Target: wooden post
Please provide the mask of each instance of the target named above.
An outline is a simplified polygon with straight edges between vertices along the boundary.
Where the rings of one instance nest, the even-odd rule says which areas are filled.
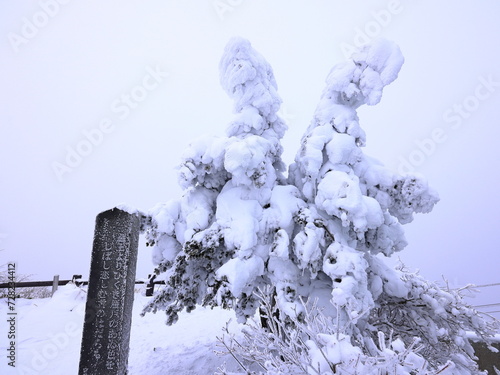
[[[79,367],[79,375],[122,375],[127,373],[129,347],[138,245],[138,238],[140,230],[140,219],[138,214],[131,214],[116,208],[97,215],[95,230],[85,316]]]
[[[149,296],[147,297],[153,296],[154,292],[154,281],[156,277],[156,274],[150,275],[152,274],[148,275],[148,283],[146,287],[146,291],[145,296]]]
[[[58,289],[59,281],[59,275],[56,275],[53,277],[52,292],[51,296],[53,296],[57,290]]]

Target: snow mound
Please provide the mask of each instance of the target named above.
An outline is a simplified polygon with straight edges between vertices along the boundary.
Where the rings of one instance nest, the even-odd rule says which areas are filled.
[[[216,337],[222,335],[222,329],[229,322],[232,331],[238,332],[241,328],[234,320],[234,312],[216,308],[212,310],[201,308],[190,314],[183,313],[183,318],[174,326],[169,327],[164,324],[165,314],[150,314],[145,317],[140,317],[140,311],[150,298],[136,292],[134,301],[128,366],[130,375],[158,375],[171,374],[188,375],[213,374],[224,361],[228,370],[237,370],[237,366],[231,358],[217,356],[214,351],[219,350]],[[28,300],[24,299],[16,299],[17,320],[17,354],[16,369],[7,365],[5,355],[0,362],[3,375],[57,375],[78,374],[78,369],[86,300],[86,288],[76,287],[73,283],[59,288],[53,298]],[[7,301],[3,298],[0,302],[0,314],[5,317],[8,311]],[[7,351],[6,340],[1,340],[0,347],[2,353]]]

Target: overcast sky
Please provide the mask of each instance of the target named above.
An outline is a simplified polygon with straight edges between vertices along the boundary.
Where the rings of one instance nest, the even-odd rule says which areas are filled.
[[[359,109],[360,123],[368,135],[365,152],[397,171],[412,169],[425,175],[442,198],[434,211],[405,226],[409,246],[399,255],[410,269],[418,269],[429,279],[440,280],[443,274],[452,285],[500,283],[498,245],[500,200],[499,196],[500,40],[500,4],[497,0],[467,1],[347,1],[235,0],[67,1],[0,1],[0,176],[0,233],[1,263],[16,261],[19,274],[32,274],[35,280],[51,279],[55,273],[65,280],[75,274],[88,275],[96,214],[124,202],[145,212],[157,203],[180,197],[175,168],[187,143],[202,134],[223,135],[233,106],[219,85],[218,63],[228,38],[238,35],[249,39],[273,67],[283,102],[283,115],[290,128],[283,141],[285,162],[292,162],[301,137],[309,123],[331,67],[342,60],[351,48],[380,36],[397,42],[406,59],[398,79],[386,88],[380,105]],[[152,267],[149,253],[142,238],[139,255],[138,278],[145,277]],[[497,303],[500,287],[484,289],[483,303]]]

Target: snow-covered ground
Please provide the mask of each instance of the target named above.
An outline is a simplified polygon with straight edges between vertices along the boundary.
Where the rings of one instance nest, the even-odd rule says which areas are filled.
[[[162,312],[157,314],[148,314],[144,317],[140,317],[140,313],[148,298],[138,291],[135,295],[130,345],[129,364],[129,375],[144,374],[152,375],[161,374],[213,374],[224,361],[228,370],[236,370],[235,364],[231,357],[220,357],[213,352],[218,349],[216,336],[223,335],[222,329],[235,314],[231,311],[199,308],[188,314],[182,312],[178,323],[169,327],[164,324],[165,316]],[[84,317],[86,294],[85,290],[71,284],[59,288],[53,298],[39,299],[16,299],[15,309],[17,313],[16,340],[16,368],[8,367],[6,355],[8,341],[6,332],[0,338],[0,351],[1,355],[0,374],[33,374],[62,375],[77,374]],[[0,314],[3,322],[7,319],[8,307],[6,299],[0,299]],[[238,329],[238,325],[233,318],[230,324],[232,331]]]
[[[205,375],[214,374],[219,366],[225,363],[227,371],[237,371],[237,365],[231,356],[217,356],[214,351],[222,349],[217,345],[217,336],[221,337],[223,333],[222,329],[229,320],[230,332],[237,332],[242,328],[235,321],[233,312],[219,309],[198,308],[189,314],[181,312],[179,321],[171,327],[164,324],[165,316],[162,312],[157,314],[148,314],[144,317],[140,317],[142,306],[150,299],[141,291],[136,289],[133,313],[129,359],[129,375],[147,374],[152,375],[168,374]],[[6,329],[2,329],[4,335],[0,337],[0,374],[15,375],[66,375],[77,374],[85,309],[86,291],[71,284],[59,288],[53,298],[37,299],[17,299],[15,305],[17,315],[16,338],[16,368],[8,366],[8,360],[5,354],[8,350]],[[0,299],[0,315],[4,322],[8,317],[8,305],[6,299]]]

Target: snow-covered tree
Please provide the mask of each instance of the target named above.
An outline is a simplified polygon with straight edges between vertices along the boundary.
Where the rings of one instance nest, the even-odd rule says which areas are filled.
[[[290,225],[291,217],[284,218],[276,211],[283,205],[299,205],[298,191],[284,185],[286,180],[283,174],[285,166],[281,159],[282,148],[280,141],[287,127],[277,113],[281,103],[271,66],[251,46],[247,40],[234,39],[227,46],[220,65],[222,87],[234,101],[235,118],[229,125],[225,137],[207,137],[196,140],[186,150],[179,171],[179,181],[184,190],[183,198],[159,206],[152,210],[152,227],[149,234],[150,243],[154,245],[154,259],[160,272],[164,272],[168,281],[166,288],[157,295],[146,310],[166,309],[169,324],[175,322],[178,312],[184,308],[191,310],[198,304],[216,306],[233,307],[243,321],[254,313],[258,305],[254,293],[255,289],[269,282],[266,272],[266,266],[275,236],[275,229],[281,221]]]
[[[375,160],[364,155],[360,148],[365,145],[365,133],[360,127],[356,109],[363,104],[376,105],[381,99],[383,88],[395,79],[403,63],[403,58],[398,47],[388,41],[380,40],[364,47],[349,60],[334,67],[327,78],[327,84],[314,115],[289,174],[290,183],[298,187],[307,205],[301,211],[301,228],[293,239],[293,247],[298,267],[311,273],[311,284],[316,291],[324,286],[330,292],[343,321],[356,321],[365,317],[366,312],[373,308],[378,297],[383,293],[403,298],[409,293],[400,277],[386,267],[376,255],[381,253],[387,256],[403,249],[407,245],[401,225],[410,222],[416,212],[429,212],[438,200],[437,194],[430,189],[423,178],[415,176],[400,176],[392,173]]]
[[[365,367],[384,352],[395,358],[404,351],[404,361],[420,339],[421,369],[453,368],[464,373],[474,373],[473,351],[465,335],[465,330],[475,331],[482,339],[491,334],[493,326],[464,304],[458,294],[444,291],[411,273],[388,268],[379,254],[388,257],[406,246],[402,225],[411,222],[414,214],[430,212],[439,197],[419,175],[396,175],[361,151],[366,141],[356,110],[361,104],[374,105],[380,101],[384,87],[396,79],[404,60],[399,48],[391,42],[381,40],[361,48],[346,62],[336,65],[330,73],[313,119],[302,140],[301,146],[286,178],[280,141],[287,127],[277,114],[281,101],[271,67],[244,39],[235,38],[227,45],[220,66],[222,87],[234,101],[235,118],[228,126],[225,137],[204,137],[193,142],[185,152],[179,171],[179,181],[185,192],[180,199],[161,204],[150,211],[151,225],[147,234],[158,272],[166,281],[166,287],[157,293],[144,312],[166,310],[168,324],[175,323],[182,308],[189,311],[200,305],[232,307],[242,323],[253,316],[261,303],[257,292],[271,286],[270,304],[275,306],[274,318],[303,334],[311,313],[307,304],[315,300],[327,319],[332,319],[329,331],[314,333],[317,337],[302,348],[309,358],[311,368],[320,368],[320,373],[340,373],[341,368],[360,370],[347,365],[358,358]],[[400,374],[415,373],[411,366]]]

